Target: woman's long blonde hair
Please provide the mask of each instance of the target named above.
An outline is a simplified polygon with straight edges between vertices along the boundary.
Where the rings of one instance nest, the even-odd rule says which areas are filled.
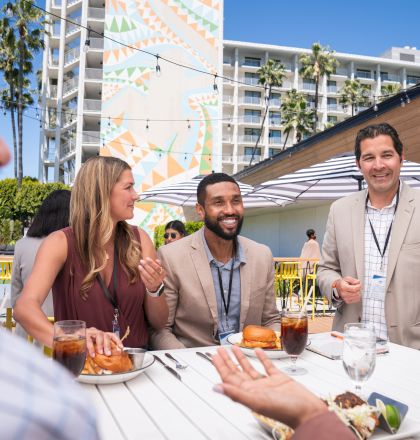
[[[80,168],[72,188],[70,206],[70,225],[74,233],[76,250],[84,266],[88,272],[81,285],[80,292],[83,299],[87,299],[89,291],[98,273],[105,268],[107,259],[105,245],[112,239],[113,227],[113,222],[111,217],[110,202],[111,191],[123,172],[131,169],[129,165],[121,159],[110,157],[99,156],[90,159]],[[117,245],[119,260],[131,283],[139,280],[138,266],[141,256],[141,244],[136,240],[131,226],[124,220],[117,223],[115,234],[115,241]]]

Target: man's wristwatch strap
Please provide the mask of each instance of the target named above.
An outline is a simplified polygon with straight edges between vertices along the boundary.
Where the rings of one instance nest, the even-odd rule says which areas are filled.
[[[163,281],[156,291],[153,292],[148,290],[146,287],[146,290],[147,294],[152,297],[160,297],[164,291],[164,284]]]

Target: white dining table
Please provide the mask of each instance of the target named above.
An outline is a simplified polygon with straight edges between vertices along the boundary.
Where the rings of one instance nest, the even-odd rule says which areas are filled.
[[[178,379],[156,361],[140,375],[130,381],[109,385],[81,385],[87,392],[97,410],[100,435],[103,440],[134,439],[229,439],[268,439],[272,436],[264,431],[248,409],[213,390],[214,385],[220,382],[219,375],[211,363],[197,355],[197,351],[215,353],[217,346],[191,349],[158,351],[150,352],[159,356],[164,362],[174,368],[173,363],[165,356],[165,352],[169,352],[178,359],[189,366],[185,370],[178,370],[182,379]],[[420,438],[416,433],[420,433],[420,351],[411,349],[390,343],[390,352],[384,355],[377,356],[376,367],[372,376],[363,386],[363,392],[367,395],[375,391],[409,405],[409,410],[397,435],[392,436],[378,429],[372,439]],[[341,360],[332,360],[312,352],[305,350],[298,360],[299,364],[308,370],[308,374],[296,377],[297,380],[321,397],[333,396],[353,388],[351,382],[345,372]],[[290,363],[290,359],[274,359],[274,364],[281,370]],[[248,357],[259,371],[264,372],[255,358]]]

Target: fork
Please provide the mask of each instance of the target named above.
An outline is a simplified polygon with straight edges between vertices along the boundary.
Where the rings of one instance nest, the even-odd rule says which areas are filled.
[[[185,369],[189,366],[187,364],[183,364],[181,363],[176,359],[169,353],[165,353],[166,358],[167,357],[175,363],[177,369]]]

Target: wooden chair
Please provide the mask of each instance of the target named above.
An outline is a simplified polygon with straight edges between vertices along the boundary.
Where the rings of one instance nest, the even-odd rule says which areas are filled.
[[[294,261],[284,261],[280,263],[278,277],[279,282],[289,283],[288,285],[290,308],[292,305],[293,289],[296,281],[298,282],[299,288],[299,297],[298,299],[301,305],[303,304],[302,287],[302,279],[300,267],[300,262]]]
[[[12,273],[12,261],[6,261],[2,260],[1,262],[0,260],[0,280],[3,284],[8,283],[11,281]]]

